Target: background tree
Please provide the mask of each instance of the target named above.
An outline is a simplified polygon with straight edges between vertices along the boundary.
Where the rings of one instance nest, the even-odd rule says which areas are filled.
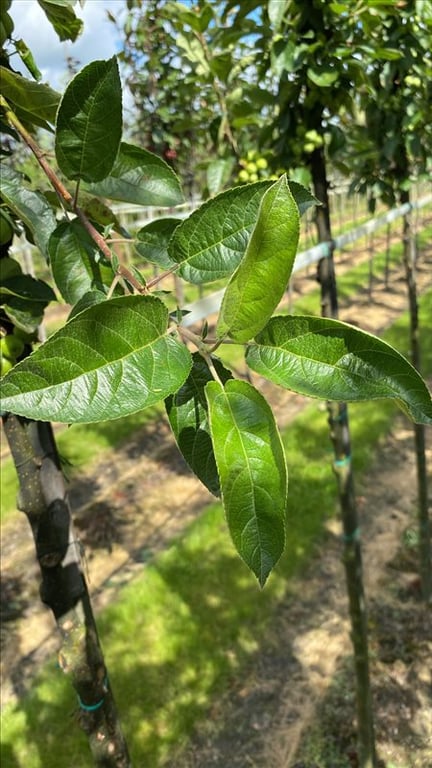
[[[256,23],[253,19],[254,7],[247,4],[234,12],[226,2],[202,1],[189,6],[169,0],[154,0],[144,3],[140,0],[128,0],[128,16],[120,26],[125,39],[125,45],[120,57],[125,66],[126,79],[134,99],[135,110],[130,129],[137,141],[165,156],[185,179],[190,179],[193,167],[196,182],[201,181],[200,195],[204,186],[212,194],[224,187],[247,163],[247,152],[257,148],[259,131],[262,124],[261,112],[269,109],[274,99],[266,78],[260,84],[251,84],[251,69],[255,53]],[[265,170],[266,162],[261,169],[252,169],[250,181],[255,181],[253,173]],[[203,169],[203,175],[197,177],[196,168]],[[237,165],[242,157],[244,165]]]
[[[323,316],[338,317],[337,289],[332,250],[332,234],[329,198],[329,167],[347,171],[349,164],[342,162],[346,141],[344,128],[353,121],[360,109],[358,94],[362,92],[367,96],[370,90],[367,68],[370,62],[371,71],[388,69],[394,59],[399,57],[395,41],[383,42],[374,38],[373,31],[378,29],[385,10],[377,14],[373,5],[369,5],[368,24],[360,22],[361,4],[331,3],[316,0],[279,2],[251,2],[239,5],[234,2],[197,3],[193,8],[198,15],[211,9],[219,24],[229,21],[241,55],[239,40],[250,38],[253,44],[248,61],[247,76],[240,87],[226,79],[224,83],[224,115],[234,138],[247,126],[248,140],[272,150],[274,168],[305,168],[309,170],[315,196],[323,204],[315,211],[319,242],[328,243],[329,253],[319,262],[318,277],[321,284]],[[360,759],[362,765],[375,760],[373,742],[366,644],[367,620],[362,608],[365,604],[361,582],[361,557],[357,533],[359,529],[351,464],[351,450],[347,410],[344,405],[328,404],[329,420],[335,452],[335,471],[338,478],[344,524],[346,569],[353,619],[358,673],[364,689],[359,699],[359,721],[364,724]],[[209,61],[215,50],[213,28],[210,24],[202,27],[197,36],[198,45],[190,59]],[[169,2],[166,7],[184,37],[194,11]],[[261,113],[253,121],[255,129],[260,126],[260,133],[251,134],[247,106],[250,102]],[[263,102],[255,97],[263,82],[271,99]],[[242,117],[234,110],[234,93],[244,112]],[[405,22],[392,3],[394,19]]]
[[[429,178],[432,153],[432,58],[430,44],[432,29],[432,9],[429,4],[410,1],[403,4],[393,5],[370,4],[361,13],[361,23],[368,41],[363,47],[364,53],[370,60],[368,67],[368,89],[361,93],[360,103],[364,116],[364,125],[358,125],[352,135],[354,188],[368,193],[372,211],[378,198],[389,205],[410,203],[410,190],[419,179]],[[424,429],[417,424],[414,428],[417,463],[418,489],[419,551],[421,588],[424,599],[430,602],[432,595],[431,543]],[[418,309],[416,285],[416,241],[409,210],[404,217],[403,250],[410,314],[410,335],[411,359],[417,369],[421,370],[421,352],[419,344]],[[383,65],[379,57],[371,55],[380,45],[387,49],[387,59]]]

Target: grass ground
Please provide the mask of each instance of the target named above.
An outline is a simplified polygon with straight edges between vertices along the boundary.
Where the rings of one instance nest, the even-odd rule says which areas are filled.
[[[135,764],[159,768],[186,742],[197,719],[206,715],[214,697],[229,684],[245,662],[265,641],[265,630],[288,588],[292,576],[299,573],[322,535],[325,519],[336,514],[337,506],[325,415],[318,403],[313,403],[297,417],[283,435],[290,472],[290,495],[287,548],[265,591],[259,591],[254,580],[238,558],[229,540],[220,505],[213,504],[162,554],[156,557],[125,587],[118,592],[117,599],[99,615],[98,622],[114,690]],[[42,668],[28,696],[4,710],[2,728],[2,764],[10,768],[85,768],[91,764],[85,737],[73,722],[76,703],[70,684],[53,662]],[[372,461],[376,445],[389,429],[396,411],[392,404],[382,402],[358,405],[349,410],[355,448],[354,467],[356,473],[366,472]],[[422,343],[424,372],[432,371],[432,291],[421,300]],[[405,315],[385,336],[402,351],[407,352],[408,319]]]

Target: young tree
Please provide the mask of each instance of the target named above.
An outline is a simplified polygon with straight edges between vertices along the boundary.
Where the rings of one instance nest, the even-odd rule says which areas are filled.
[[[422,175],[426,178],[432,152],[432,92],[431,88],[432,62],[430,43],[432,28],[432,8],[426,3],[408,2],[402,5],[371,3],[361,13],[361,24],[367,34],[368,44],[364,46],[364,53],[369,59],[368,76],[370,85],[367,94],[362,94],[361,104],[365,117],[364,125],[358,127],[353,137],[353,171],[356,178],[352,185],[369,192],[371,208],[379,198],[391,206],[397,203],[408,206],[404,219],[403,242],[403,257],[407,282],[410,317],[410,342],[412,363],[419,371],[421,367],[416,279],[416,246],[409,208],[411,187]],[[419,564],[422,596],[428,603],[432,598],[431,533],[428,506],[428,492],[424,426],[415,424],[414,433],[416,451],[418,486]],[[382,45],[387,53],[384,67],[375,52]]]

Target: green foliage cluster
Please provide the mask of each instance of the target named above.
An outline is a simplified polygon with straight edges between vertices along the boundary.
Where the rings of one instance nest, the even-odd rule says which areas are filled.
[[[230,180],[255,181],[254,172],[245,169],[248,152],[263,154],[272,172],[291,168],[289,176],[305,183],[318,155],[326,155],[335,171],[352,177],[362,190],[370,190],[371,197],[393,202],[396,198],[392,187],[427,172],[431,151],[431,65],[430,42],[432,15],[430,4],[415,0],[400,3],[358,0],[335,2],[320,0],[253,0],[240,4],[230,0],[200,0],[190,5],[170,0],[130,0],[124,25],[125,41],[124,59],[129,69],[129,81],[136,98],[137,124],[163,116],[163,132],[168,145],[175,148],[174,165],[184,177],[188,171],[183,157],[192,151],[195,163],[207,167],[207,188],[213,194]],[[395,162],[403,147],[410,163],[406,179],[394,174]],[[182,120],[186,114],[190,136],[186,137]]]
[[[57,164],[66,178],[77,183],[74,199],[54,174],[50,178],[63,200],[65,213],[59,222],[47,198],[26,188],[21,177],[9,167],[2,181],[2,195],[13,215],[25,222],[50,264],[58,292],[74,306],[67,324],[11,370],[2,381],[2,409],[30,418],[67,422],[91,422],[127,416],[169,397],[170,418],[179,444],[197,475],[214,491],[221,494],[232,538],[240,554],[263,584],[284,548],[287,475],[274,415],[259,393],[248,383],[235,381],[223,367],[218,374],[216,354],[225,342],[243,345],[249,367],[286,387],[315,396],[344,400],[392,397],[416,420],[432,420],[431,399],[419,375],[398,353],[380,341],[336,321],[272,317],[289,280],[298,242],[300,212],[316,202],[306,190],[282,176],[277,182],[260,182],[219,194],[184,221],[175,221],[158,243],[170,265],[184,280],[199,283],[226,278],[226,288],[213,338],[204,331],[195,335],[182,324],[182,311],[170,314],[161,297],[145,282],[139,272],[125,269],[109,246],[111,226],[102,227],[78,206],[80,188],[97,197],[167,205],[182,201],[179,182],[171,169],[151,152],[121,141],[121,89],[117,61],[95,61],[76,75],[61,98],[55,121],[55,145]],[[53,295],[46,284],[28,287],[28,276],[10,276],[2,284],[2,308],[7,321],[23,331],[35,329],[34,306],[41,312]],[[2,99],[5,118],[38,153],[6,99]],[[26,106],[27,116],[38,111],[33,82]],[[194,345],[198,354],[193,356],[184,342]],[[15,298],[22,302],[18,313]],[[68,209],[77,215],[71,220]]]
[[[48,262],[58,293],[73,307],[66,325],[11,369],[2,382],[2,409],[34,419],[73,422],[92,422],[130,415],[165,399],[176,438],[193,470],[211,490],[222,495],[230,531],[239,552],[263,584],[284,548],[287,482],[277,429],[272,412],[252,385],[236,381],[217,356],[225,343],[242,345],[249,367],[282,386],[317,397],[346,401],[383,397],[395,398],[415,421],[432,421],[431,398],[419,375],[394,349],[358,330],[330,319],[272,317],[289,280],[298,244],[300,214],[316,202],[312,195],[286,176],[241,186],[216,195],[185,220],[173,217],[143,228],[136,237],[139,256],[196,285],[225,279],[225,292],[212,339],[206,327],[194,334],[182,323],[183,309],[170,313],[158,288],[165,275],[146,283],[141,273],[120,263],[115,251],[116,220],[109,203],[118,200],[142,205],[175,206],[184,200],[179,179],[167,163],[146,148],[122,141],[122,91],[117,58],[106,61],[94,61],[76,75],[61,96],[39,82],[36,70],[31,81],[7,68],[1,106],[6,130],[29,145],[61,200],[61,215],[48,195],[32,189],[10,165],[3,170],[1,193],[6,215],[23,226]],[[297,98],[296,117],[314,151],[322,149],[322,109],[318,91],[330,88],[335,110],[348,105],[347,84],[365,76],[362,67],[328,44],[329,15],[338,13],[351,28],[331,33],[354,43],[358,24],[346,18],[343,9],[316,3],[311,14],[295,3],[253,3],[248,11],[231,3],[202,3],[192,9],[178,3],[168,4],[173,31],[183,25],[192,32],[176,41],[192,65],[184,84],[198,73],[216,97],[220,111],[219,139],[228,138],[232,150],[237,149],[231,127],[240,128],[258,104],[265,105],[250,83],[250,37],[260,55],[264,83],[268,68],[280,91],[277,121],[292,133],[290,103]],[[56,297],[49,285],[22,274],[6,243],[1,265],[6,267],[1,285],[4,359],[14,363],[24,351],[11,342],[20,333],[34,335],[46,305]],[[73,195],[47,161],[27,128],[54,130],[56,163],[63,179],[74,186]],[[69,6],[47,1],[42,4],[71,39],[78,33]],[[286,43],[284,30],[292,23],[304,32],[303,53]],[[236,78],[240,78],[242,113],[230,112],[227,95]],[[165,34],[157,4],[149,6],[159,36]],[[310,29],[314,31],[314,68],[309,65]],[[308,82],[308,99],[301,99],[304,77]],[[306,108],[320,118],[310,124]],[[2,16],[5,29],[8,25],[7,6]],[[394,59],[387,49],[377,57]],[[146,54],[149,62],[157,54],[154,48]],[[286,78],[288,66],[296,78]],[[129,35],[142,34],[133,26]]]

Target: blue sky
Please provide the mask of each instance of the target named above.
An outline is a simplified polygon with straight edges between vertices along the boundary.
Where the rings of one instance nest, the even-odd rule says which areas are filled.
[[[51,27],[36,0],[14,0],[9,11],[15,24],[14,37],[23,39],[31,50],[37,64],[43,75],[43,80],[56,89],[62,91],[66,84],[66,69],[65,62],[68,55],[80,61],[81,67],[95,59],[107,59],[117,52],[120,43],[117,37],[115,27],[107,18],[105,10],[109,10],[118,20],[120,12],[125,10],[125,0],[87,0],[82,8],[78,2],[74,8],[76,15],[84,20],[84,31],[75,43],[67,42],[61,43]],[[27,74],[25,68],[18,66],[18,59],[14,57],[13,66]]]

